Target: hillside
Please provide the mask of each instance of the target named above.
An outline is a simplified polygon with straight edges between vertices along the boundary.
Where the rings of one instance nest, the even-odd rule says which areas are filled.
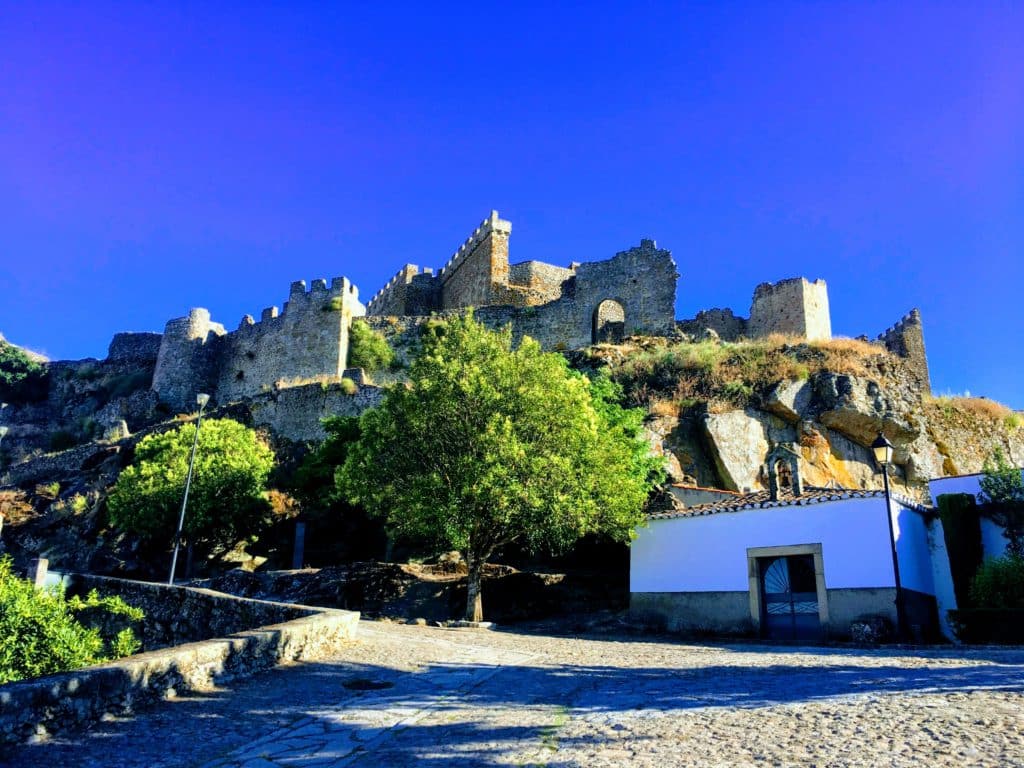
[[[607,369],[612,377],[623,385],[628,401],[649,411],[648,426],[654,450],[664,452],[673,482],[734,490],[766,488],[762,463],[771,443],[789,443],[798,445],[804,482],[813,485],[835,485],[847,488],[879,487],[881,480],[868,447],[881,429],[896,446],[894,481],[912,496],[923,496],[928,478],[979,471],[997,446],[1018,462],[1024,461],[1024,418],[994,401],[977,398],[931,397],[911,365],[877,345],[851,338],[817,342],[773,336],[762,340],[727,343],[714,339],[690,342],[656,338],[631,340],[623,345],[599,345],[571,356],[575,366],[585,370]]]
[[[980,471],[984,460],[999,446],[1016,462],[1024,463],[1024,419],[992,400],[929,396],[914,369],[878,345],[850,339],[815,342],[776,336],[756,341],[725,343],[713,337],[700,341],[643,336],[565,353],[574,367],[589,374],[604,371],[622,385],[627,404],[646,408],[648,433],[654,452],[665,455],[671,483],[736,490],[765,488],[763,462],[771,443],[794,444],[802,459],[800,468],[805,484],[851,488],[880,487],[881,479],[868,446],[882,428],[897,447],[894,483],[904,493],[923,498],[929,477]],[[45,363],[30,397],[14,399],[1,413],[9,432],[0,446],[0,512],[6,519],[0,546],[21,560],[44,554],[57,566],[103,572],[142,573],[144,558],[135,542],[109,529],[103,500],[120,470],[130,462],[136,442],[149,432],[174,428],[185,415],[174,415],[148,386],[155,358],[152,342],[130,348],[115,343],[107,360]],[[272,390],[211,412],[263,427],[284,463],[277,476],[282,488],[318,427],[320,415],[340,409],[351,414],[376,401],[383,390],[370,384],[357,387],[283,381]],[[260,553],[286,564],[290,542],[289,513],[260,543]],[[413,338],[416,330],[402,325],[390,341]],[[400,357],[407,358],[410,350],[397,345]],[[385,378],[401,377],[394,369]]]

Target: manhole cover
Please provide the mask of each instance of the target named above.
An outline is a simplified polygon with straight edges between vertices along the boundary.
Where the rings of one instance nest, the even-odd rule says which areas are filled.
[[[378,680],[373,680],[365,678],[356,678],[343,683],[343,687],[351,690],[364,691],[388,689],[394,686],[393,682]]]

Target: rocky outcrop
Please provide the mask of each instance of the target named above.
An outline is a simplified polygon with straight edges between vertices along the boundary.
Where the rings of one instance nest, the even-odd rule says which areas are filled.
[[[877,382],[859,377],[829,373],[822,373],[815,377],[814,392],[820,409],[819,416],[820,422],[862,444],[869,445],[880,431],[884,431],[893,443],[904,443],[914,439],[921,432],[918,426],[907,413],[898,411]]]
[[[765,487],[762,466],[772,443],[792,442],[795,436],[793,430],[778,418],[752,408],[708,415],[702,421],[710,452],[719,473],[722,487],[736,491]]]

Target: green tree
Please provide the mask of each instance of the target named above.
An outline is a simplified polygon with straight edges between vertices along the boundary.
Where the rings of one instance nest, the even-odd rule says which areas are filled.
[[[392,531],[460,550],[469,569],[466,619],[482,619],[481,580],[483,566],[498,548],[517,542],[529,549],[563,550],[585,534],[599,532],[627,541],[642,518],[642,505],[660,473],[660,461],[650,457],[639,434],[640,414],[624,410],[611,401],[615,388],[605,380],[596,385],[569,369],[563,356],[545,352],[529,337],[513,349],[510,330],[490,332],[469,315],[429,326],[419,355],[411,366],[408,385],[391,388],[380,407],[366,412],[361,419],[362,438],[351,448],[339,478],[345,491],[372,513],[384,515]]]
[[[269,506],[265,497],[266,482],[274,463],[274,453],[253,430],[231,419],[210,419],[203,421],[200,431],[183,535],[189,542],[215,547],[229,547],[252,534],[267,521]],[[196,427],[193,422],[169,432],[147,436],[137,445],[134,463],[121,473],[108,499],[111,519],[115,526],[137,534],[145,540],[172,543],[180,511],[190,452]]]
[[[982,513],[1002,527],[1004,536],[1008,541],[1008,552],[1016,558],[1024,558],[1024,476],[1021,469],[1011,464],[1007,459],[1001,448],[996,448],[993,454],[983,464],[983,475],[980,481],[981,491],[978,495],[978,500],[982,505]]]
[[[109,638],[104,638],[97,629],[84,626],[76,618],[76,614],[84,611],[124,617],[129,621],[137,621],[143,618],[142,611],[127,605],[118,597],[100,597],[94,590],[84,600],[76,596],[67,600],[61,587],[38,589],[29,581],[13,575],[10,557],[1,557],[0,562],[0,638],[0,684],[22,679],[75,669],[133,653],[141,646],[128,626]]]
[[[349,330],[349,342],[348,357],[346,365],[351,368],[362,368],[369,372],[381,370],[390,366],[394,361],[394,352],[384,337],[372,329],[365,320],[356,319],[352,323]]]
[[[42,398],[46,393],[46,369],[44,365],[31,357],[22,349],[5,341],[0,336],[0,400],[13,402],[35,400]]]

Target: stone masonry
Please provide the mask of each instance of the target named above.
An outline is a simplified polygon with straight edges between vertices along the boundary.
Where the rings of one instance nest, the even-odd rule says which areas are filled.
[[[194,309],[185,317],[169,321],[163,335],[118,335],[110,350],[140,356],[157,354],[152,388],[167,407],[192,411],[197,391],[209,392],[219,404],[265,395],[314,381],[327,385],[340,381],[347,362],[348,330],[353,319],[365,315],[377,328],[384,319],[394,324],[476,308],[476,318],[493,328],[511,325],[516,341],[529,334],[548,350],[578,349],[599,342],[617,342],[630,335],[673,335],[679,331],[699,339],[710,331],[727,342],[779,333],[819,341],[832,339],[826,282],[795,278],[757,286],[748,319],[725,309],[705,309],[694,318],[676,323],[674,312],[678,274],[671,253],[649,239],[606,260],[556,266],[535,260],[510,264],[509,247],[512,225],[492,211],[439,270],[406,264],[362,307],[357,290],[347,279],[315,280],[307,291],[304,281],[293,282],[285,309],[265,308],[258,322],[247,314],[236,330],[229,332],[204,309]],[[920,317],[916,310],[877,340],[893,353],[910,359],[927,387],[927,371]]]

